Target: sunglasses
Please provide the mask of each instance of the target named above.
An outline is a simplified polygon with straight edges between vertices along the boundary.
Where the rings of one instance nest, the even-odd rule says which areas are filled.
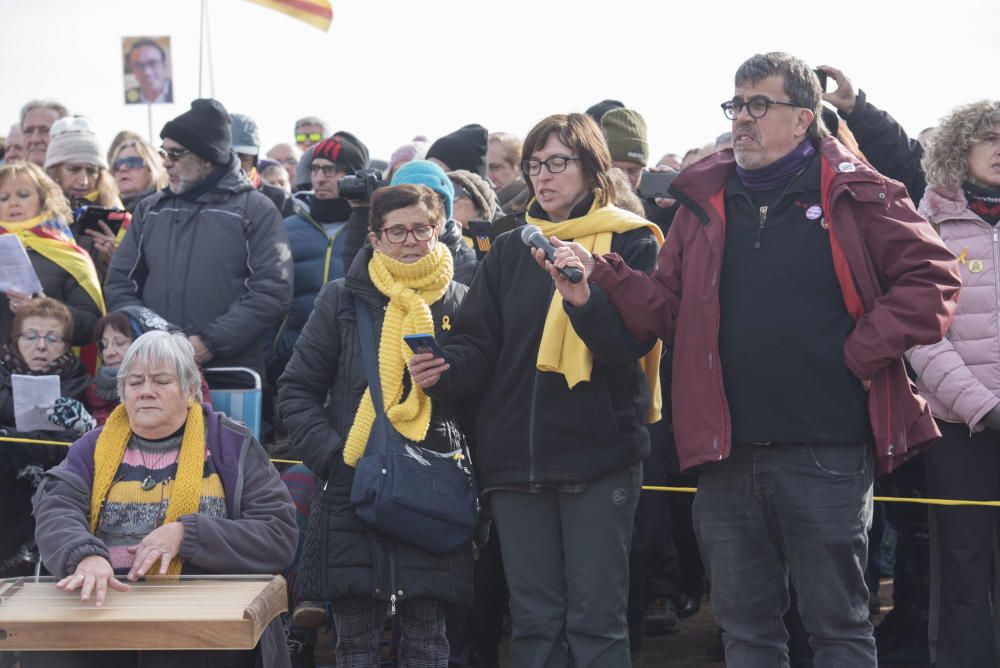
[[[120,158],[114,160],[112,168],[114,172],[124,168],[128,170],[141,169],[146,165],[142,157],[135,156]]]
[[[295,137],[296,143],[304,143],[307,139],[312,142],[318,142],[322,141],[323,137],[321,133],[314,132],[312,133],[296,133]]]
[[[192,152],[187,149],[174,149],[162,147],[157,151],[163,160],[169,158],[172,162],[176,162],[185,155],[186,155]]]

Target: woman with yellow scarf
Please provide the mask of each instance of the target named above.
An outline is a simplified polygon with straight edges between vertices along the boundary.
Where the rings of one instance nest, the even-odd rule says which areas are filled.
[[[8,234],[17,237],[25,248],[45,296],[63,302],[73,315],[74,346],[90,343],[94,325],[105,309],[100,282],[91,257],[77,245],[68,225],[71,215],[60,188],[36,165],[26,161],[0,166],[0,235]],[[8,340],[12,322],[17,310],[31,299],[33,295],[9,288],[5,293],[0,293],[0,340]]]
[[[438,453],[453,453],[465,445],[456,409],[446,402],[432,401],[411,379],[405,363],[412,353],[402,337],[412,334],[428,334],[445,341],[466,288],[453,281],[452,253],[438,238],[445,224],[444,205],[436,193],[424,185],[408,184],[378,189],[371,199],[369,246],[359,251],[346,276],[324,286],[278,385],[279,408],[292,437],[292,448],[322,482],[312,508],[297,578],[299,594],[306,599],[331,601],[337,636],[336,647],[337,665],[375,665],[387,612],[398,615],[401,627],[400,666],[447,668],[449,656],[444,617],[445,604],[469,605],[472,591],[471,542],[446,555],[433,554],[403,540],[373,530],[360,520],[350,502],[355,466],[364,453],[376,414],[367,384],[357,323],[358,309],[366,309],[373,321],[383,408],[393,427],[410,443]]]
[[[659,349],[633,340],[604,293],[590,285],[588,300],[577,299],[588,287],[559,279],[559,289],[522,240],[523,227],[498,236],[480,267],[456,319],[444,360],[427,353],[412,357],[409,367],[415,381],[436,401],[480,396],[473,459],[481,489],[495,521],[509,589],[513,625],[509,664],[521,668],[566,666],[570,653],[576,666],[630,666],[627,618],[628,558],[634,515],[642,480],[641,461],[650,450],[645,423],[659,420]],[[618,252],[633,269],[653,270],[661,234],[656,226],[614,206],[616,191],[609,174],[611,159],[602,131],[589,115],[551,115],[533,128],[524,141],[521,166],[532,197],[523,220],[546,236],[575,241],[597,253]]]

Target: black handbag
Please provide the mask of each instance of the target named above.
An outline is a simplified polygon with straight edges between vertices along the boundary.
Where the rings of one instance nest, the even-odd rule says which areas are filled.
[[[371,316],[365,305],[358,300],[356,308],[359,335],[365,371],[376,416],[364,455],[357,463],[350,498],[358,517],[372,528],[436,554],[452,552],[470,540],[477,521],[479,509],[478,494],[467,450],[463,448],[451,453],[441,453],[423,448],[403,438],[394,428],[384,412],[381,386],[374,347],[375,338]]]

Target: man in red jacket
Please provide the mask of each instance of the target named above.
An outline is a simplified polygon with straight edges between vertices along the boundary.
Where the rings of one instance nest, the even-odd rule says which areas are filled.
[[[912,345],[940,341],[951,319],[960,285],[954,257],[915,211],[901,184],[885,178],[829,136],[820,118],[821,92],[816,76],[803,61],[781,52],[750,57],[736,72],[734,97],[721,105],[732,124],[733,146],[687,168],[671,189],[681,204],[652,276],[631,270],[616,256],[592,257],[575,244],[557,249],[555,266],[582,266],[590,279],[573,286],[547,265],[566,301],[583,305],[593,289],[605,291],[635,338],[645,341],[660,338],[673,345],[673,412],[680,465],[699,468],[700,480],[693,516],[712,584],[713,610],[724,631],[727,663],[737,666],[788,666],[787,633],[781,619],[789,604],[788,581],[794,585],[803,622],[812,639],[817,667],[877,666],[863,573],[872,508],[872,477],[905,461],[939,436],[925,404],[912,390],[901,359]]]

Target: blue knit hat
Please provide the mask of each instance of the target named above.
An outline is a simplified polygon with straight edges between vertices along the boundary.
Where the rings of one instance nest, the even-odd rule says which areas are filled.
[[[454,191],[453,184],[440,166],[433,162],[426,160],[415,160],[404,164],[397,170],[392,179],[391,186],[406,184],[423,185],[429,187],[440,195],[444,201],[445,212],[447,221],[452,218]]]

